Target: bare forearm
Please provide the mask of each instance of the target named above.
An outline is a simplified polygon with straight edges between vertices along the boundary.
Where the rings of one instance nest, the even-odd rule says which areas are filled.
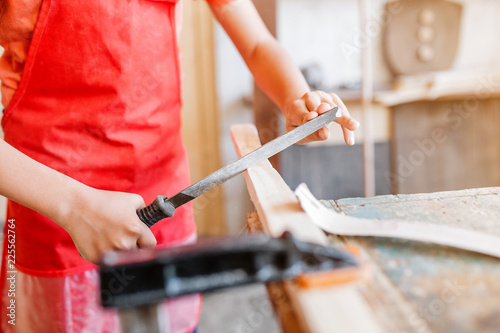
[[[211,6],[213,13],[228,34],[252,73],[256,82],[263,91],[283,110],[287,101],[299,98],[309,91],[308,85],[290,57],[266,28],[251,1],[247,0],[236,0],[227,6]]]
[[[264,41],[261,41],[255,49],[245,60],[249,69],[252,73],[257,84],[278,106],[283,111],[286,104],[292,100],[298,99],[310,90],[304,78],[290,57],[278,43],[274,38],[269,38]]]
[[[354,135],[352,131],[356,130],[359,124],[356,120],[352,118],[344,104],[338,96],[333,93],[318,91],[311,92],[303,76],[290,57],[269,32],[256,10],[251,0],[235,0],[229,4],[221,6],[211,5],[212,11],[231,39],[252,73],[256,82],[267,95],[278,105],[285,117],[287,130],[291,130],[336,106],[341,108],[342,116],[335,121],[341,125],[346,143],[350,145],[354,144]],[[328,128],[324,127],[299,143],[319,140],[326,140],[330,134]]]
[[[65,175],[47,167],[16,150],[4,141],[0,139],[0,194],[36,211],[49,218],[66,230],[73,240],[77,249],[83,258],[93,263],[98,264],[103,254],[111,250],[125,250],[140,247],[155,247],[156,239],[149,229],[139,219],[136,213],[136,209],[143,207],[144,203],[142,197],[136,194],[98,190],[83,184]]]
[[[70,215],[69,214],[73,201],[77,200],[77,196],[86,188],[86,186],[62,174],[39,163],[18,151],[4,141],[0,139],[0,194],[38,212],[57,222],[65,220],[64,216]]]

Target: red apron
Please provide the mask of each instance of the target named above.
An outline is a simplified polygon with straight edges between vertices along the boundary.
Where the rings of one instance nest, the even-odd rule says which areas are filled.
[[[2,124],[6,141],[19,150],[38,161],[92,187],[100,189],[139,193],[148,204],[159,194],[172,195],[190,184],[186,152],[182,142],[180,118],[180,70],[175,11],[177,0],[106,0],[76,1],[44,0],[42,5],[20,85],[4,114]],[[39,277],[60,277],[84,272],[96,267],[80,257],[69,235],[58,225],[46,218],[13,202],[8,202],[8,219],[15,219],[16,245],[16,267],[20,272]],[[190,206],[178,208],[174,217],[163,221],[152,228],[159,245],[173,245],[182,243],[195,235],[195,227]],[[4,254],[1,283],[6,282]]]

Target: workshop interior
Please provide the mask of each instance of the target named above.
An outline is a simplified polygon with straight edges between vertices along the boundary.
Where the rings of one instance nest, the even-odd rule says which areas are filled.
[[[191,184],[201,184],[192,192],[159,193],[158,206],[177,194],[176,207],[192,201],[199,242],[171,249],[145,250],[140,253],[114,252],[105,255],[100,272],[103,285],[109,286],[120,272],[139,277],[116,292],[101,286],[103,307],[120,310],[124,332],[160,332],[164,313],[157,309],[165,299],[204,293],[197,333],[360,332],[498,332],[500,313],[500,259],[500,42],[500,1],[494,0],[252,0],[267,27],[290,55],[312,89],[336,93],[360,124],[353,147],[345,145],[341,127],[330,119],[326,122],[331,134],[327,140],[298,145],[290,141],[275,153],[264,156],[262,150],[237,173],[227,167],[263,145],[277,145],[286,133],[284,117],[276,105],[258,88],[240,55],[203,0],[183,0],[183,26],[180,38],[183,74],[182,103],[182,132],[189,159]],[[6,198],[0,199],[0,222],[6,224]],[[164,224],[173,211],[151,223]],[[204,178],[220,170],[224,171],[204,183]]]

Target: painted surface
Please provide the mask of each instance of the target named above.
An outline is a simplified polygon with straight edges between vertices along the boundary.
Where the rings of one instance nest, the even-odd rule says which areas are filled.
[[[402,307],[410,308],[407,316],[393,319],[402,323],[409,332],[437,332],[441,333],[480,332],[497,332],[500,325],[500,309],[498,305],[500,301],[500,260],[489,257],[451,248],[424,243],[383,238],[356,238],[355,241],[366,251],[368,258],[390,282],[386,294],[400,293],[402,297],[397,303],[382,294],[382,299],[377,301],[387,308]],[[500,235],[500,188],[484,188],[470,190],[424,194],[385,196],[370,198],[356,198],[324,202],[331,208],[357,217],[370,218],[406,219],[459,227]]]

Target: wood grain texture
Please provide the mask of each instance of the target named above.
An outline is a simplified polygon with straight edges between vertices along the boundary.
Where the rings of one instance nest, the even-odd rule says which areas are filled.
[[[376,219],[360,218],[337,213],[324,207],[310,192],[305,184],[301,184],[295,192],[301,203],[302,207],[305,211],[321,229],[332,234],[346,236],[355,236],[389,238],[394,238],[442,245],[493,256],[500,259],[500,237],[487,232],[472,230],[463,227],[431,223],[424,223],[420,221],[407,219]]]
[[[373,315],[372,311],[354,284],[350,284],[311,289],[302,289],[292,282],[285,282],[280,286],[287,296],[287,301],[294,309],[295,316],[302,327],[300,332],[326,333],[337,332],[383,332]],[[248,169],[245,173],[249,192],[264,228],[273,236],[280,236],[284,230],[290,231],[297,239],[325,245],[329,242],[326,235],[317,227],[313,223],[301,208],[298,200],[267,160],[257,165]],[[256,149],[260,146],[255,125],[238,125],[231,128],[231,133],[237,152],[240,157],[247,153]]]
[[[375,238],[361,237],[348,239],[359,244],[377,272],[371,284],[366,285],[365,294],[370,303],[375,304],[378,311],[377,316],[392,317],[399,328],[389,331],[450,333],[481,332],[497,332],[500,324],[500,310],[497,305],[500,298],[500,287],[497,282],[500,277],[500,268],[498,259],[452,248],[417,242]],[[500,236],[500,187],[468,190],[424,194],[345,199],[324,202],[328,207],[355,217],[418,220],[425,223],[433,223],[489,232]]]
[[[498,128],[500,121],[500,99],[473,99],[437,102],[419,102],[400,105],[393,108],[393,136],[391,144],[391,172],[387,174],[387,180],[392,182],[392,193],[419,193],[493,186],[500,186],[500,151],[499,147],[500,135]]]
[[[289,298],[287,289],[284,283],[280,282],[266,283],[267,293],[272,304],[278,320],[284,333],[300,333],[309,331],[309,329],[304,326],[304,322]],[[257,233],[264,232],[265,229],[259,218],[257,211],[253,211],[247,214],[247,228],[250,233]]]
[[[327,245],[327,238],[323,231],[313,225],[314,224],[302,210],[300,204],[292,190],[286,185],[279,174],[271,165],[267,159],[257,165],[248,169],[245,173],[249,193],[266,231],[273,237],[280,237],[285,231],[289,231],[299,239],[324,245]],[[239,157],[243,156],[261,146],[255,126],[247,124],[248,125],[235,125],[231,127],[231,134],[237,153]]]
[[[201,179],[220,168],[221,164],[219,148],[218,115],[215,85],[214,51],[213,40],[213,20],[206,3],[199,1],[184,1],[183,6],[183,28],[180,40],[180,44],[183,54],[182,66],[184,70],[183,106],[182,111],[184,140],[189,156],[191,178],[193,182]],[[226,228],[223,209],[223,196],[220,188],[216,188],[194,201],[194,213],[199,235],[213,235],[224,234]]]
[[[336,287],[318,290],[299,290],[295,284],[281,284],[280,289],[286,296],[283,301],[297,311],[296,318],[307,326],[308,332],[402,332],[415,333],[430,332],[435,333],[498,332],[500,313],[497,305],[500,298],[500,287],[497,282],[500,277],[500,268],[498,259],[452,248],[425,243],[382,238],[358,237],[331,237],[330,242],[340,247],[345,241],[356,244],[361,248],[362,256],[372,266],[372,279],[355,289],[343,290]],[[458,227],[500,235],[500,188],[481,188],[468,190],[422,194],[381,196],[372,198],[355,198],[324,202],[325,206],[348,215],[364,218],[403,219]],[[255,195],[259,196],[259,182],[264,181],[272,182],[277,181],[273,177],[254,181],[251,168],[247,177]],[[248,152],[257,141],[249,140],[252,144],[241,144],[242,150]],[[260,168],[269,168],[269,163],[261,163]],[[263,211],[258,214],[267,217],[267,213]],[[368,313],[368,321],[363,317]],[[252,131],[248,130],[249,139]],[[269,223],[270,219],[262,222]]]

